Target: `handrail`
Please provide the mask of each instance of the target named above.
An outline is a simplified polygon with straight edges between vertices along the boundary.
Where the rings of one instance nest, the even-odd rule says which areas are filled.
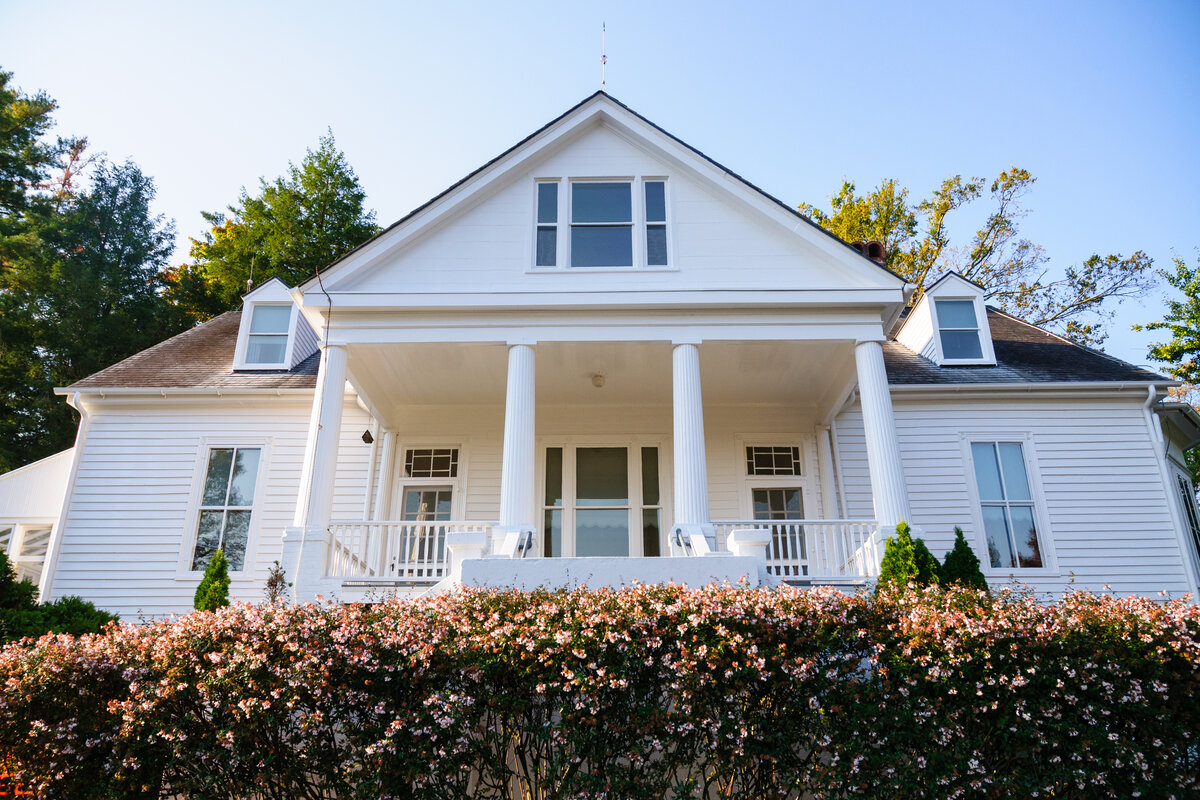
[[[794,519],[790,520],[714,520],[719,550],[725,550],[728,535],[735,529],[771,530],[771,541],[768,547],[766,568],[769,573],[786,581],[807,583],[827,581],[842,582],[863,582],[878,575],[882,546],[876,521],[870,520]]]
[[[445,544],[447,534],[455,532],[491,532],[496,522],[437,520],[338,521],[330,522],[327,529],[324,574],[329,577],[414,585],[432,585],[448,575],[448,564]]]

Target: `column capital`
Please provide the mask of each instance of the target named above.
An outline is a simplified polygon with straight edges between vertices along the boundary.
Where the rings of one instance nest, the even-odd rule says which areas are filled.
[[[702,339],[699,337],[684,337],[682,338],[673,338],[671,342],[673,348],[675,348],[686,345],[696,346],[697,347],[702,343]]]

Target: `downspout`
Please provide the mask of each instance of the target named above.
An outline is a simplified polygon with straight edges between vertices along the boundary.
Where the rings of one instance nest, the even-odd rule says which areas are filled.
[[[1184,531],[1185,524],[1179,507],[1168,464],[1169,445],[1162,431],[1161,422],[1156,419],[1153,408],[1157,401],[1157,386],[1151,384],[1148,388],[1148,397],[1142,408],[1143,414],[1150,437],[1152,449],[1158,444],[1162,446],[1161,456],[1156,451],[1156,458],[1163,486],[1165,490],[1168,508],[1177,537],[1193,603],[1200,601],[1200,580],[1197,575],[1196,559],[1192,555]]]
[[[80,412],[80,421],[77,432],[71,466],[58,519],[53,527],[39,582],[41,588],[39,594],[39,602],[46,602],[52,595],[52,587],[64,530],[68,517],[91,418],[91,414],[84,403],[82,393],[76,392],[67,403]]]

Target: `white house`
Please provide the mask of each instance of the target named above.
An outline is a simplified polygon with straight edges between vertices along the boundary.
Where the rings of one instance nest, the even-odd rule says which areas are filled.
[[[44,598],[78,594],[127,617],[189,610],[202,568],[218,546],[230,558],[235,597],[257,599],[273,561],[282,561],[298,598],[356,599],[387,591],[437,591],[459,582],[508,586],[729,581],[861,584],[877,573],[881,534],[907,519],[940,555],[960,525],[996,584],[1017,580],[1048,594],[1076,586],[1122,593],[1196,592],[1200,526],[1181,454],[1200,438],[1200,417],[1161,402],[1171,381],[988,309],[979,286],[950,274],[905,314],[912,287],[876,262],[605,94],[597,92],[304,284],[291,290],[274,280],[246,295],[244,306],[61,390],[82,417],[64,504],[41,570]]]

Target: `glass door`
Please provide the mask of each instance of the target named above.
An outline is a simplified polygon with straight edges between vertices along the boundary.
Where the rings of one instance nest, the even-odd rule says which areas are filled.
[[[575,555],[580,557],[607,556],[625,557],[629,555],[630,514],[628,448],[619,447],[581,447],[576,449],[576,494],[574,506],[575,538]]]

